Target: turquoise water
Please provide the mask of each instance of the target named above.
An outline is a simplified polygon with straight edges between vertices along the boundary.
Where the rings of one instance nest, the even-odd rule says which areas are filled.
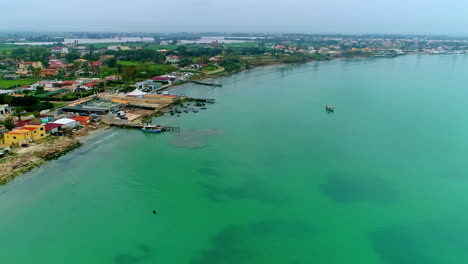
[[[114,130],[98,137],[84,147],[27,174],[0,189],[0,260],[4,263],[118,263],[236,264],[245,263],[267,264],[344,263],[408,264],[464,263],[468,256],[467,170],[468,144],[468,55],[408,56],[389,59],[358,59],[261,68],[222,79],[224,87],[188,86],[178,88],[176,92],[216,99],[217,103],[198,113],[162,117],[154,122],[181,127],[181,134],[148,135],[134,130]],[[323,109],[326,104],[334,104],[337,112],[328,115]]]

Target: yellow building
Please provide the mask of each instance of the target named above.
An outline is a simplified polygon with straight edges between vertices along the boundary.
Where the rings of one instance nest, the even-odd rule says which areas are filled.
[[[45,130],[45,126],[39,125],[27,125],[25,126],[20,128],[16,130],[14,130],[4,134],[4,138],[5,144],[10,146],[15,145],[19,145],[27,143],[41,139],[45,137],[46,135]]]
[[[34,142],[35,141],[44,138],[46,135],[45,126],[41,125],[27,125],[20,128],[23,129],[30,130],[32,133],[32,137]]]

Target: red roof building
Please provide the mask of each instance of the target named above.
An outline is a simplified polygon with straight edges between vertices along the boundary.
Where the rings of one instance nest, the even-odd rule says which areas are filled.
[[[45,126],[46,133],[48,132],[55,131],[53,130],[57,131],[62,125],[63,124],[51,123],[47,123]]]
[[[101,61],[92,61],[94,62],[89,63],[91,62],[88,62],[88,67],[97,68],[99,68],[103,66],[103,62]]]
[[[151,78],[152,80],[163,81],[168,81],[169,79],[169,77],[165,76],[158,76]]]
[[[63,61],[59,60],[50,60],[49,63],[49,67],[53,69],[63,68],[67,66],[66,65]]]
[[[81,126],[82,125],[85,126],[90,124],[91,120],[90,122],[91,118],[88,116],[76,116],[71,118],[72,119],[79,122]]]
[[[77,82],[70,80],[62,82],[62,86],[66,86],[75,84]]]
[[[82,86],[85,86],[83,87],[91,88],[97,86],[97,83],[95,82],[90,82],[92,83],[88,83]]]
[[[41,124],[31,122],[31,120],[22,120],[24,121],[19,121],[15,122],[15,127],[22,127],[28,125],[39,125]]]

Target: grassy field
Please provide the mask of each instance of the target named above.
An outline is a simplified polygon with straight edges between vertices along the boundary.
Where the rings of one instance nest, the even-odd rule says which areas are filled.
[[[0,89],[6,89],[13,88],[17,86],[28,85],[35,83],[35,80],[33,79],[24,79],[12,80],[8,80],[0,79]]]
[[[67,102],[51,102],[55,109],[60,108],[68,104]]]
[[[118,64],[122,66],[135,66],[137,72],[145,72],[153,76],[144,76],[146,77],[150,77],[158,75],[160,75],[177,70],[177,68],[170,65],[162,64],[152,64],[140,62],[128,61],[119,61]]]
[[[20,48],[16,45],[8,44],[0,44],[0,58],[10,55],[12,50],[18,48]]]
[[[258,45],[258,43],[254,42],[243,42],[241,43],[236,43],[224,44],[229,48],[238,49],[242,48],[246,48],[257,47]]]

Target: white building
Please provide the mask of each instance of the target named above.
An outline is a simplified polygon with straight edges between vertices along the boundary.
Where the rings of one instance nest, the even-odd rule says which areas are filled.
[[[51,50],[52,53],[67,54],[69,53],[69,51],[67,47],[52,47]]]
[[[180,58],[179,56],[172,55],[168,55],[170,56],[167,56],[165,62],[168,63],[175,64],[179,63],[181,59]]]
[[[152,80],[147,80],[145,81],[137,82],[135,85],[136,88],[142,90],[153,90],[158,88],[161,87],[161,83],[157,82],[155,82]]]
[[[59,124],[63,126],[60,127],[65,128],[74,128],[78,126],[79,125],[78,121],[72,119],[66,118],[61,118],[51,123]]]
[[[0,105],[0,115],[8,114],[12,112],[12,107],[8,107],[10,106],[7,104],[3,104],[5,105]]]

